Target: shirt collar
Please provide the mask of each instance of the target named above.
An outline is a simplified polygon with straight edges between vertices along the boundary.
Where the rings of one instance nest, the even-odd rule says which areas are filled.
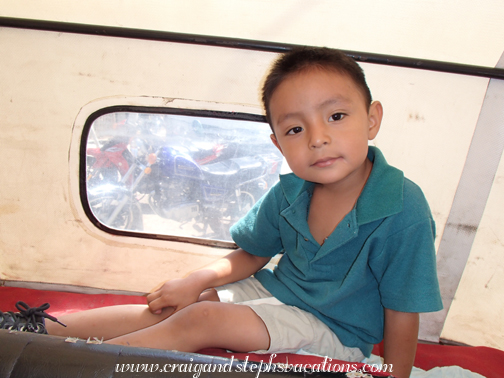
[[[368,157],[373,163],[373,168],[364,188],[356,204],[357,222],[360,224],[364,224],[399,213],[403,208],[403,195],[404,175],[402,171],[387,164],[386,160],[380,150],[374,146],[370,146],[368,152]]]
[[[311,190],[314,184],[310,182],[303,180],[298,177],[293,173],[288,174],[280,175],[280,183],[284,194],[287,201],[290,205],[298,198],[300,194],[307,190]]]
[[[368,150],[368,157],[373,163],[373,168],[364,188],[355,206],[356,216],[358,224],[365,224],[400,212],[403,207],[403,192],[404,176],[402,171],[387,164],[386,160],[380,150],[374,146],[370,146]],[[307,190],[313,190],[313,183],[302,180],[292,173],[280,176],[280,183],[287,201],[290,205],[298,198],[300,194]]]

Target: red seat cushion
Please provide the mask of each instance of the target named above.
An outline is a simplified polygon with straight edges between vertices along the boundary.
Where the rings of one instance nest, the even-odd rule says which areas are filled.
[[[8,287],[0,287],[0,311],[17,311],[15,303],[21,300],[32,306],[38,306],[47,302],[51,304],[51,308],[47,312],[56,316],[66,313],[99,307],[121,304],[146,304],[145,297],[109,294],[82,294],[54,291],[49,291]],[[488,378],[499,378],[504,376],[504,351],[487,347],[450,346],[435,344],[423,344],[418,345],[414,366],[425,370],[429,370],[435,367],[450,366],[458,366],[480,374]],[[324,362],[324,358],[313,356],[290,354],[281,353],[272,358],[272,362],[288,364],[319,364]],[[213,355],[244,360],[248,357],[249,361],[254,361],[268,363],[271,356],[251,353],[229,353],[220,349],[206,349],[205,353]],[[325,363],[336,364],[348,364],[348,362],[332,360]],[[376,345],[373,351],[374,354],[380,355],[380,345]]]

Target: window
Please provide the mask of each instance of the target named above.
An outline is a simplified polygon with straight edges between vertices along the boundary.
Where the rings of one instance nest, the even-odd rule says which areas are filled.
[[[282,155],[271,142],[269,125],[259,116],[230,113],[191,111],[191,116],[175,108],[166,113],[145,112],[129,110],[113,111],[88,118],[87,135],[81,151],[85,151],[85,167],[81,164],[81,174],[85,195],[83,199],[88,214],[97,226],[114,233],[130,232],[143,236],[157,235],[230,241],[229,227],[243,216],[266,191],[277,182],[282,162]]]

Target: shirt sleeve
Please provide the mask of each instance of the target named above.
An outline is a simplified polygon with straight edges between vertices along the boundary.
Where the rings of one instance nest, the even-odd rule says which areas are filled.
[[[235,243],[241,248],[251,254],[263,257],[274,256],[282,251],[283,248],[279,232],[279,217],[282,195],[281,186],[278,184],[270,188],[272,189],[256,203],[244,217],[231,227],[230,232]]]
[[[404,312],[428,312],[442,310],[442,304],[437,274],[435,248],[434,244],[435,234],[435,225],[426,201],[422,194],[413,196],[409,193],[405,193],[405,205],[402,213],[384,222],[392,231],[383,244],[381,251],[370,259],[370,266],[378,282],[382,305],[386,308]]]

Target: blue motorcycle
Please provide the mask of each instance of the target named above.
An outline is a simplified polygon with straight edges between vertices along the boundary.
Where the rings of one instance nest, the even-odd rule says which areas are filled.
[[[139,187],[148,197],[148,203],[152,209],[158,216],[183,223],[194,222],[193,227],[208,237],[224,240],[229,239],[229,227],[245,214],[278,178],[281,156],[271,152],[250,156],[233,157],[202,165],[196,162],[189,149],[181,146],[166,146],[159,149],[156,163],[152,164],[150,173]]]

